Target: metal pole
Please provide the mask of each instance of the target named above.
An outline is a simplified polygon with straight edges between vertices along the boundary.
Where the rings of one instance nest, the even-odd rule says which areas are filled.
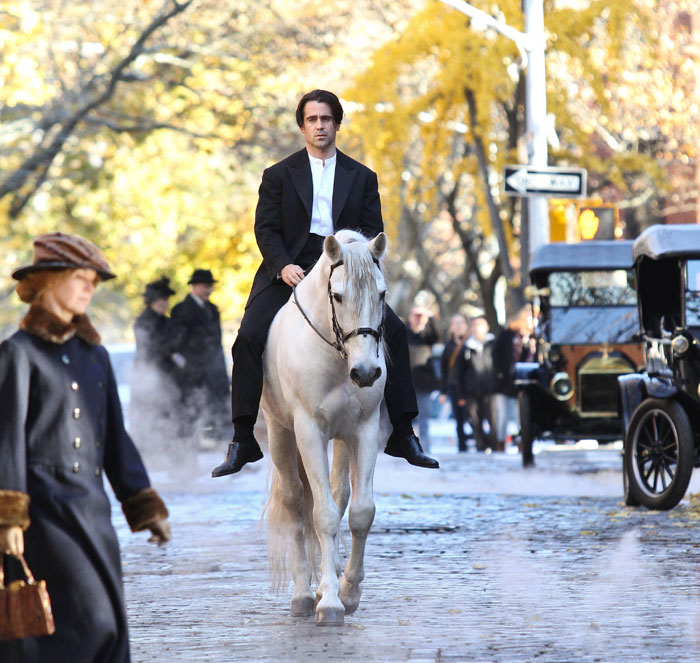
[[[497,31],[515,42],[522,55],[525,50],[527,54],[526,94],[526,130],[529,140],[529,166],[548,166],[546,125],[547,119],[545,67],[545,46],[543,0],[523,0],[526,28],[525,34],[520,32],[495,19],[484,12],[473,7],[463,0],[440,0],[445,4],[455,9]],[[529,259],[536,248],[549,242],[549,213],[548,202],[545,197],[529,197],[527,202]]]
[[[526,129],[530,142],[529,149],[530,157],[529,161],[531,166],[542,167],[548,165],[546,124],[547,120],[545,71],[545,48],[543,0],[524,0],[524,7],[527,35],[531,38],[526,79]],[[538,196],[528,198],[529,238],[529,252],[531,257],[536,248],[549,242],[549,213],[548,202],[545,197]]]

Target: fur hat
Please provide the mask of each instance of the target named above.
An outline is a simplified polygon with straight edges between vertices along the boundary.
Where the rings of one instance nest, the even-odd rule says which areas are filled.
[[[207,269],[195,269],[188,283],[188,284],[201,283],[213,284],[218,281],[213,278],[212,272]]]
[[[111,272],[107,260],[99,249],[91,242],[78,236],[65,234],[57,232],[41,235],[34,240],[34,264],[17,269],[11,276],[18,281],[23,279],[27,274],[41,270],[80,269],[92,269],[96,271],[102,280],[114,279],[116,275]]]

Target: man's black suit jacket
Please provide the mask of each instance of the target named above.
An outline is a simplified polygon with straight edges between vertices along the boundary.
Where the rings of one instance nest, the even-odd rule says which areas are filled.
[[[294,263],[309,237],[313,198],[313,185],[311,169],[306,148],[264,170],[261,182],[254,229],[263,260],[256,274],[248,301],[248,306],[258,293],[274,282],[282,268]],[[334,232],[345,228],[358,231],[371,239],[383,230],[380,201],[376,173],[337,150],[332,209]]]

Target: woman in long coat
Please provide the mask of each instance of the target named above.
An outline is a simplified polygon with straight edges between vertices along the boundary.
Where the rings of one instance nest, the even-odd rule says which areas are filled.
[[[77,236],[55,233],[38,237],[34,243],[34,264],[14,272],[19,297],[31,305],[17,332],[0,345],[0,553],[24,554],[36,578],[45,579],[52,604],[56,628],[54,635],[0,642],[0,660],[4,663],[126,663],[130,660],[118,541],[111,523],[110,503],[102,483],[105,473],[133,531],[152,530],[151,540],[162,544],[170,538],[167,508],[151,486],[140,456],[124,428],[117,390],[108,355],[85,313],[97,283],[114,276],[100,251],[91,243]],[[10,580],[20,576],[18,565],[5,555],[5,568]]]

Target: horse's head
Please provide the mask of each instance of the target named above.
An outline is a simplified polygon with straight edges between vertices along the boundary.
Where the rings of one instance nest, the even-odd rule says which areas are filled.
[[[386,235],[382,232],[370,241],[358,233],[342,230],[336,235],[329,235],[324,242],[324,252],[330,263],[328,284],[329,312],[338,348],[343,356],[347,356],[350,378],[359,387],[370,387],[379,379],[385,367],[383,339],[384,317],[384,304],[386,285],[380,264],[386,249]]]

